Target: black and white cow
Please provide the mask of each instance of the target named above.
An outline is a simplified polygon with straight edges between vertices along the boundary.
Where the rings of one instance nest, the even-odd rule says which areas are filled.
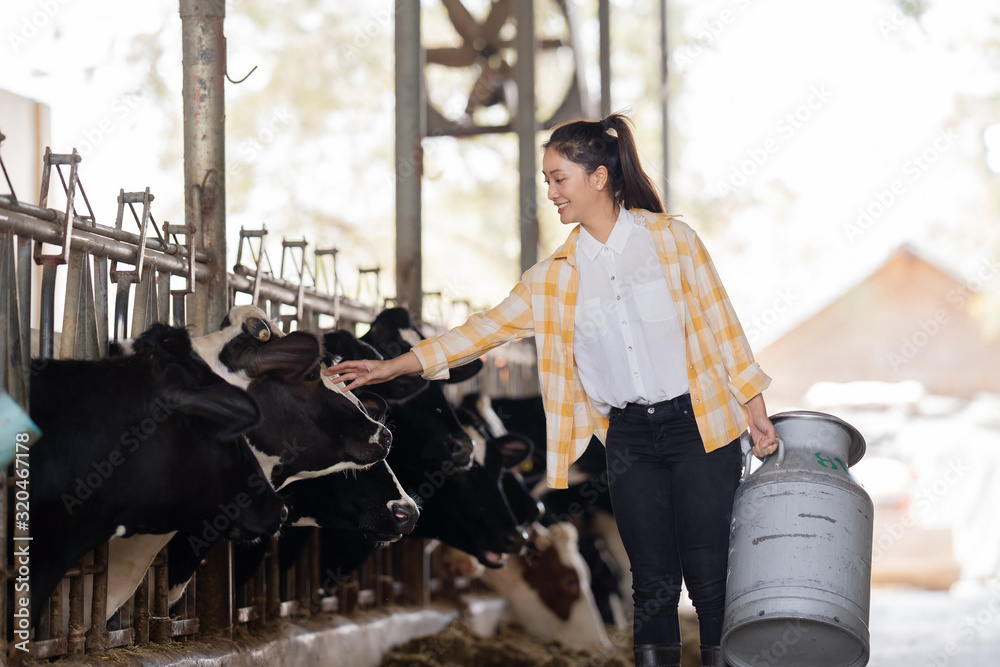
[[[393,437],[384,424],[368,415],[356,397],[321,372],[326,361],[323,340],[314,332],[296,330],[284,336],[268,322],[264,313],[254,306],[239,306],[232,309],[222,330],[193,340],[194,348],[218,374],[232,384],[246,389],[262,408],[262,422],[246,434],[250,445],[258,454],[276,489],[296,480],[367,466],[385,458]],[[255,334],[262,326],[271,332],[265,341]]]
[[[279,546],[279,568],[284,570],[291,566],[306,543],[312,527],[335,530],[360,531],[379,544],[388,544],[411,532],[419,514],[418,506],[405,492],[387,462],[381,461],[373,466],[291,482],[282,488],[281,493],[290,511],[286,525],[281,532]],[[324,333],[324,363],[329,365],[342,358],[378,357],[378,353],[367,344],[360,341],[350,332],[339,330]],[[235,551],[235,577],[238,584],[248,580],[266,553],[266,545],[247,545]],[[368,414],[380,423],[384,421],[388,407],[381,397],[366,391],[355,394]],[[416,383],[411,376],[393,381],[388,393],[398,399],[404,399],[424,389],[427,383],[418,377]]]
[[[516,466],[520,461],[509,449],[506,460],[498,449],[487,448],[485,465],[473,460],[469,467],[459,468],[449,458],[430,468],[426,467],[426,461],[394,445],[387,459],[409,495],[413,496],[420,506],[420,516],[412,532],[405,537],[434,539],[473,556],[487,568],[501,568],[508,553],[519,553],[529,537],[511,511],[502,484],[504,469]],[[321,562],[328,590],[345,580],[377,548],[382,545],[377,537],[356,530],[322,529],[321,534]]]
[[[536,452],[519,470],[529,487],[534,489],[545,509],[540,521],[545,527],[567,522],[574,524],[578,535],[572,542],[589,567],[588,579],[594,601],[605,623],[620,626],[624,623],[629,606],[631,582],[628,561],[614,518],[608,488],[608,470],[604,446],[594,437],[587,450],[570,468],[570,488],[557,490],[545,489],[545,456]],[[483,418],[496,433],[507,428],[518,429],[544,439],[546,423],[541,397],[513,398],[489,398],[474,393],[463,398],[462,409],[484,414]]]
[[[504,468],[501,483],[510,508],[519,525],[526,528],[541,518],[545,510],[543,503],[533,494],[519,470],[534,459],[535,447],[532,439],[518,433],[509,432],[500,418],[492,408],[490,398],[477,392],[465,395],[455,411],[459,419],[467,428],[476,445],[474,449],[477,460],[485,464],[486,447],[495,449],[503,461],[514,462]],[[479,441],[485,443],[482,448]]]
[[[472,458],[473,442],[437,383],[428,383],[415,398],[435,392],[432,400],[422,401],[404,398],[409,390],[396,384],[403,381],[410,388],[421,386],[418,376],[403,376],[386,383],[369,387],[388,399],[390,407],[390,423],[394,433],[394,444],[387,459],[403,486],[421,504],[421,516],[410,536],[433,538],[474,554],[490,567],[500,567],[505,553],[515,553],[522,548],[526,535],[513,515],[502,486],[504,469],[519,464],[530,446],[516,447],[512,442],[506,449],[498,447],[477,459]],[[377,541],[357,531],[324,529],[321,533],[325,571],[333,582],[340,582],[377,547]],[[367,340],[382,340],[381,347],[388,354],[398,354],[404,344],[408,350],[411,342],[403,340],[404,336],[415,339],[420,334],[407,332],[406,326],[413,326],[409,315],[399,309],[391,309],[378,317]],[[343,359],[374,358],[371,350],[362,346],[352,349],[341,348]],[[463,456],[455,458],[453,449],[440,445],[445,436],[463,443]],[[409,409],[404,419],[398,418],[397,408],[401,400]],[[466,372],[482,369],[480,364],[471,364]],[[343,334],[327,332],[326,340]],[[404,425],[417,424],[418,428],[411,429]]]
[[[190,335],[184,329],[155,324],[134,342],[133,354],[95,361],[61,360],[38,361],[31,385],[31,416],[44,435],[31,451],[32,483],[32,611],[35,620],[63,574],[93,548],[115,535],[124,537],[138,533],[168,533],[181,529],[200,532],[208,520],[222,535],[248,539],[273,535],[282,521],[283,504],[263,474],[258,462],[239,435],[258,425],[261,416],[255,401],[243,390],[223,381],[192,351]]]
[[[427,382],[423,390],[407,398],[399,399],[394,398],[398,385],[372,384],[366,388],[384,397],[389,402],[391,419],[397,438],[405,438],[406,442],[402,447],[418,447],[422,458],[431,467],[448,458],[454,466],[465,467],[471,462],[473,445],[458,419],[453,407],[444,394],[442,384],[462,382],[476,375],[484,366],[479,359],[452,370],[449,380],[428,382],[412,376],[404,376],[403,381],[408,383]],[[391,358],[408,351],[423,339],[423,335],[418,331],[409,312],[401,307],[383,310],[372,322],[370,330],[361,337],[362,341],[370,345],[386,358]]]
[[[231,309],[221,330],[192,340],[193,348],[218,375],[233,386],[243,389],[260,405],[261,420],[243,436],[257,457],[270,483],[278,490],[294,482],[371,465],[384,459],[392,440],[389,430],[378,420],[371,417],[355,396],[320,372],[325,361],[322,339],[314,332],[295,331],[283,336],[257,306],[238,306]],[[170,565],[171,597],[176,600],[210,546],[224,536],[214,533],[183,531],[160,541],[149,536],[111,543],[109,571],[109,614],[131,596],[151,561],[163,546],[170,542]]]
[[[435,539],[474,556],[487,567],[495,568],[503,566],[505,554],[520,552],[528,536],[512,513],[502,486],[503,470],[516,466],[521,460],[511,447],[504,455],[499,449],[488,448],[484,465],[474,460],[469,468],[457,468],[448,458],[432,469],[423,468],[423,461],[406,453],[402,448],[393,447],[388,459],[407,493],[415,498],[421,508],[419,518],[409,537]],[[324,568],[343,577],[363,561],[368,554],[380,545],[377,537],[347,530],[324,531]]]
[[[358,532],[379,546],[394,542],[412,531],[420,513],[416,503],[403,489],[387,462],[382,461],[368,468],[293,482],[284,488],[281,493],[289,510],[289,516],[279,536],[279,569],[284,572],[293,564],[310,537],[314,528]],[[234,580],[238,586],[248,581],[263,559],[268,547],[265,542],[238,546],[234,553]]]

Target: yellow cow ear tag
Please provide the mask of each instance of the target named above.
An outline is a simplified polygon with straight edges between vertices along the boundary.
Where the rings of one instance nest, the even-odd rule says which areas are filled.
[[[534,467],[534,462],[529,459],[523,462],[520,467],[520,471],[524,473],[528,473],[532,471]]]

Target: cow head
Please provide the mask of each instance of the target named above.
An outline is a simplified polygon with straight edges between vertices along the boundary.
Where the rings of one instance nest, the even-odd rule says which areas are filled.
[[[471,393],[464,396],[456,411],[460,420],[471,433],[477,444],[475,448],[477,460],[486,466],[488,450],[493,450],[493,458],[502,468],[501,485],[513,515],[521,527],[529,526],[541,517],[545,510],[544,505],[531,492],[519,471],[522,465],[531,460],[535,450],[533,442],[524,435],[508,432],[500,417],[494,410],[489,396],[479,393]]]
[[[431,381],[424,390],[409,398],[395,401],[376,385],[370,388],[390,401],[392,420],[398,434],[406,433],[407,440],[420,448],[423,457],[429,464],[446,458],[459,467],[467,467],[472,459],[473,444],[463,429],[441,386],[441,381]],[[408,311],[402,308],[393,308],[382,311],[373,321],[370,330],[360,338],[387,358],[395,357],[408,351],[423,338]],[[452,370],[448,383],[464,381],[472,377],[482,369],[482,361],[475,361]]]
[[[517,448],[514,438],[506,442],[507,451],[494,447],[486,447],[484,464],[474,460],[468,469],[458,469],[447,460],[435,469],[428,469],[407,460],[406,452],[390,453],[390,460],[408,492],[418,498],[422,508],[422,515],[413,532],[414,536],[434,538],[476,557],[484,566],[492,568],[503,567],[504,554],[520,552],[528,537],[510,507],[502,482],[506,469],[518,465],[529,449],[521,442],[520,456],[514,453]]]
[[[371,345],[359,339],[352,333],[346,330],[338,329],[324,332],[323,336],[325,349],[327,354],[326,362],[331,365],[342,360],[384,359],[383,355]],[[403,401],[413,397],[427,388],[430,382],[417,374],[405,374],[390,381],[369,387],[369,391],[377,390],[377,394],[387,400],[396,401]]]
[[[221,331],[196,339],[195,348],[220,375],[232,384],[244,387],[261,407],[262,422],[247,433],[248,442],[256,451],[273,484],[278,488],[292,481],[370,465],[384,458],[391,442],[391,435],[384,425],[371,417],[356,397],[322,373],[324,353],[321,339],[313,332],[297,331],[284,335],[268,322],[263,312],[251,305],[232,309]]]
[[[366,469],[293,482],[282,491],[290,510],[289,523],[295,526],[318,526],[360,531],[373,541],[383,545],[392,542],[411,532],[419,516],[419,511],[413,499],[405,493],[388,464],[382,461]]]
[[[39,554],[32,593],[43,599],[70,565],[112,534],[166,533],[181,529],[239,538],[254,538],[274,534],[282,521],[283,503],[264,477],[260,466],[238,435],[260,422],[258,404],[244,391],[224,382],[192,351],[190,337],[185,329],[156,324],[135,341],[131,354],[97,361],[48,361],[33,378],[31,389],[32,417],[46,435],[32,450],[34,509],[39,520],[31,526]]]

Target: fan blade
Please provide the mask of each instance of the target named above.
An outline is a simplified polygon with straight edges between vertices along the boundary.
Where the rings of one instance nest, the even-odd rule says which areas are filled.
[[[474,49],[466,43],[459,47],[452,47],[430,48],[425,49],[426,59],[427,63],[438,64],[449,67],[468,67],[475,63],[477,55]]]
[[[461,38],[470,45],[481,36],[480,27],[478,23],[461,2],[461,0],[442,0],[442,3],[445,7],[449,15],[450,20]]]
[[[500,43],[498,39],[499,33],[502,28],[506,23],[510,15],[510,5],[509,0],[493,0],[493,4],[489,13],[484,23],[481,28],[481,34],[489,46],[496,50],[500,49]]]
[[[502,77],[494,70],[484,64],[470,92],[465,114],[471,117],[476,108],[483,106],[491,106],[503,101]]]

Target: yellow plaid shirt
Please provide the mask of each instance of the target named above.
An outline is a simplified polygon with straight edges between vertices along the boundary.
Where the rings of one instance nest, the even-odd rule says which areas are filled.
[[[567,488],[568,467],[583,453],[594,433],[604,442],[609,422],[592,404],[581,385],[572,353],[578,282],[576,264],[577,226],[554,254],[529,269],[504,301],[489,311],[475,314],[463,325],[413,347],[428,380],[448,378],[448,369],[469,362],[503,343],[530,336],[535,337],[540,385],[547,422],[547,484],[554,488]],[[696,420],[707,452],[717,449],[737,438],[748,426],[744,404],[768,387],[771,379],[760,369],[707,250],[691,227],[672,216],[635,209],[651,234],[685,332],[690,390]]]

